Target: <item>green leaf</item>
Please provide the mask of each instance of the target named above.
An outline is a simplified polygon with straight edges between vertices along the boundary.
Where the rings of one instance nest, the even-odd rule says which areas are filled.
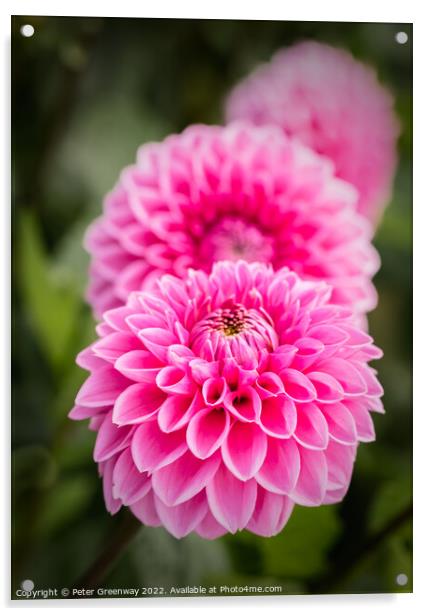
[[[283,532],[272,538],[266,539],[261,542],[265,565],[265,572],[280,577],[306,578],[316,575],[326,568],[327,560],[327,553],[341,531],[341,524],[337,515],[337,509],[333,506],[322,506],[318,508],[295,507],[291,517]]]
[[[45,253],[38,225],[33,215],[27,212],[21,212],[18,233],[18,254],[19,280],[26,310],[35,334],[49,362],[55,370],[59,368],[68,352],[68,346],[76,323],[76,319],[80,298],[71,288],[66,286],[52,274],[48,259]]]

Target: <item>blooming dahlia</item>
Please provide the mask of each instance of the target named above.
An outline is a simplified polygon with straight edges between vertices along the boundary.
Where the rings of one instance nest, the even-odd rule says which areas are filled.
[[[341,501],[348,488],[358,443],[375,439],[370,411],[382,411],[382,389],[367,361],[381,356],[368,335],[353,325],[350,310],[330,303],[331,289],[326,284],[300,280],[297,274],[284,267],[275,273],[270,266],[242,261],[216,263],[210,274],[191,269],[184,280],[165,274],[153,292],[134,292],[125,306],[107,311],[97,329],[100,339],[79,355],[78,364],[92,373],[79,391],[71,419],[88,419],[97,434],[93,458],[99,463],[107,509],[113,514],[126,504],[144,525],[163,526],[175,536],[182,537],[193,531],[208,539],[245,528],[261,536],[275,535],[285,526],[294,505],[314,506]]]
[[[246,119],[258,125],[272,123],[281,127],[288,135],[296,137],[303,143],[333,160],[337,175],[356,186],[360,195],[358,205],[359,211],[375,223],[390,198],[392,182],[396,164],[396,140],[400,129],[394,113],[392,96],[379,83],[373,69],[355,60],[347,51],[316,42],[303,42],[276,53],[270,63],[261,66],[236,87],[228,98],[226,108],[227,121]]]
[[[159,143],[145,145],[139,150],[136,164],[124,170],[115,188],[105,199],[103,216],[93,223],[86,237],[86,246],[91,255],[90,282],[87,296],[99,318],[107,309],[124,304],[132,290],[150,289],[163,273],[168,273],[183,277],[189,267],[209,272],[215,261],[241,259],[251,262],[270,262],[276,270],[286,265],[306,279],[327,280],[333,288],[331,301],[352,307],[360,315],[375,307],[376,295],[371,279],[379,264],[378,256],[370,243],[372,232],[369,223],[355,212],[356,189],[333,176],[332,163],[286,137],[278,127],[255,127],[244,124],[233,124],[227,127],[194,126]]]

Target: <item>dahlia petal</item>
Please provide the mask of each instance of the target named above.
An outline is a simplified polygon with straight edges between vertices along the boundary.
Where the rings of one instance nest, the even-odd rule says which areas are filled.
[[[245,387],[238,391],[228,393],[224,398],[224,405],[227,410],[240,420],[250,422],[257,420],[261,412],[262,404],[259,396],[255,390],[251,387]]]
[[[231,428],[227,437],[222,444],[222,457],[225,464],[230,471],[240,480],[245,481],[249,479],[255,475],[263,464],[267,451],[267,436],[256,423],[246,423],[237,421]]]
[[[163,403],[166,399],[166,394],[160,390],[157,386],[145,382],[143,383],[137,383],[130,386],[119,395],[115,402],[113,412],[113,422],[121,425],[141,423],[154,415],[160,408]]]
[[[151,489],[144,497],[135,503],[131,504],[130,508],[132,512],[144,525],[152,527],[158,527],[163,525],[159,517],[155,507],[154,494]]]
[[[254,478],[244,482],[239,480],[221,463],[216,473],[208,484],[206,490],[209,507],[216,520],[225,528],[230,532],[234,533],[246,527],[253,513],[256,501],[257,489],[257,485]]]
[[[351,414],[355,422],[356,429],[358,440],[362,442],[371,442],[375,440],[375,431],[373,421],[366,405],[359,402],[354,399],[344,400],[343,403]]]
[[[300,448],[300,470],[298,480],[295,487],[289,494],[290,498],[297,504],[305,506],[317,506],[322,504],[326,492],[328,480],[328,469],[325,454],[321,451]]]
[[[295,347],[298,348],[291,366],[298,370],[303,370],[312,365],[325,349],[325,346],[322,341],[308,337],[304,337],[295,341]]]
[[[94,459],[96,462],[100,462],[112,457],[116,453],[120,451],[126,447],[130,441],[131,435],[131,430],[129,426],[118,426],[113,423],[113,413],[111,410],[106,416],[98,431],[94,451]]]
[[[219,361],[209,362],[201,358],[197,358],[192,360],[189,364],[192,376],[197,384],[202,385],[206,380],[210,378],[214,378],[218,377],[219,373]]]
[[[350,483],[356,452],[356,446],[348,446],[342,445],[334,441],[330,441],[327,449],[325,453],[328,469],[328,481],[327,486],[328,490],[337,490],[344,487]]]
[[[294,505],[293,501],[286,496],[272,493],[258,486],[256,504],[253,514],[246,528],[255,534],[266,537],[270,537],[278,534],[283,528],[287,522],[292,512]]]
[[[272,397],[284,392],[284,386],[282,381],[279,376],[278,376],[272,372],[265,372],[260,374],[256,380],[256,387],[262,400],[267,398]]]
[[[168,396],[161,406],[157,416],[158,423],[161,430],[167,433],[177,430],[185,426],[191,419],[203,406],[203,402],[200,394],[198,391],[193,398],[186,396],[180,396],[174,395]]]
[[[121,500],[124,505],[129,505],[134,503],[144,497],[151,488],[151,480],[148,474],[139,472],[134,462],[129,449],[125,449],[118,458],[113,469],[113,496]]]
[[[150,352],[142,350],[132,350],[119,357],[115,363],[115,369],[128,378],[133,381],[143,383],[154,383],[159,372],[162,366],[161,362],[156,358]]]
[[[170,346],[168,350],[168,359],[169,363],[179,368],[185,369],[190,365],[192,360],[196,358],[192,350],[186,346],[178,344]]]
[[[103,494],[106,508],[108,512],[112,515],[118,512],[122,505],[121,500],[116,498],[113,496],[112,487],[113,484],[112,479],[113,469],[116,461],[116,457],[113,457],[103,462]]]
[[[379,397],[383,395],[384,391],[381,385],[375,375],[372,368],[360,362],[352,360],[351,363],[355,366],[356,370],[360,373],[367,386],[367,395],[374,397]]]
[[[133,315],[135,311],[130,307],[126,306],[122,306],[108,311],[104,312],[103,317],[106,323],[116,331],[125,332],[130,332],[130,328],[127,323],[126,320],[129,316]]]
[[[290,345],[285,344],[281,345],[271,353],[269,363],[269,369],[275,373],[279,373],[283,369],[291,365],[297,352],[296,346]]]
[[[178,338],[171,332],[165,329],[164,329],[154,327],[141,330],[139,333],[139,337],[150,352],[161,361],[166,362],[168,355],[168,347],[179,342]]]
[[[283,382],[286,394],[290,398],[295,401],[302,402],[309,402],[315,399],[317,394],[313,384],[311,382],[304,374],[294,369],[289,368],[280,372],[280,377]]]
[[[367,393],[367,385],[363,378],[356,368],[349,361],[338,358],[331,358],[321,362],[316,366],[316,370],[320,372],[327,372],[328,374],[335,375],[337,380],[341,385],[345,393],[351,395],[361,395]]]
[[[213,540],[225,535],[227,531],[225,527],[219,524],[210,511],[209,510],[203,519],[195,529],[196,533],[203,538],[209,540]]]
[[[332,346],[341,346],[349,340],[349,334],[342,329],[337,327],[336,325],[317,325],[310,328],[307,333],[311,338],[315,338],[323,343],[325,347]]]
[[[69,418],[75,420],[82,420],[91,418],[100,414],[111,407],[90,407],[75,405],[68,415]]]
[[[131,443],[131,454],[135,464],[140,472],[146,471],[151,473],[171,463],[184,454],[187,450],[187,446],[184,430],[168,433],[161,431],[156,420],[151,420],[138,426],[133,436]]]
[[[115,332],[108,335],[101,339],[92,346],[94,353],[99,357],[113,363],[122,355],[127,352],[142,347],[141,343],[135,336],[130,333],[122,332]]]
[[[76,404],[80,406],[97,407],[108,406],[113,404],[121,393],[131,382],[109,365],[97,370],[88,377],[79,391],[76,400]]]
[[[297,423],[294,435],[294,438],[303,446],[310,449],[324,450],[327,446],[329,437],[328,429],[328,425],[323,414],[317,405],[313,403],[297,404]]]
[[[208,458],[218,449],[225,439],[229,431],[230,423],[229,414],[222,408],[205,408],[195,414],[188,424],[187,433],[187,443],[191,451],[197,458],[204,459]]]
[[[216,406],[222,404],[224,397],[227,392],[227,385],[226,380],[222,377],[218,377],[216,378],[210,378],[206,380],[203,384],[202,391],[203,398],[207,406]]]
[[[283,440],[275,438],[268,438],[267,453],[264,461],[256,476],[257,482],[264,488],[272,492],[279,494],[287,494],[293,490],[296,484],[299,475],[300,467],[300,458],[298,446],[293,439]]]
[[[93,351],[92,347],[88,347],[79,353],[76,358],[76,364],[80,367],[86,370],[90,371],[94,371],[98,369],[106,366],[106,362],[100,358],[95,355]]]
[[[325,404],[321,406],[322,412],[326,419],[329,433],[332,439],[342,444],[349,445],[354,445],[357,441],[357,435],[355,423],[352,415],[343,403],[338,402],[331,404]]]
[[[162,523],[171,534],[178,539],[187,535],[195,529],[200,523],[208,512],[208,506],[206,496],[204,490],[192,498],[176,506],[169,507],[155,495],[155,508]]]
[[[172,366],[166,366],[160,370],[156,378],[156,384],[163,392],[182,395],[193,395],[196,390],[196,386],[190,378],[185,373],[182,369]]]
[[[296,427],[297,419],[295,403],[285,395],[282,394],[275,397],[268,398],[262,401],[262,410],[258,422],[264,432],[271,436],[283,439],[288,439],[294,432]]]
[[[320,402],[336,402],[344,398],[344,390],[338,381],[329,374],[322,372],[311,372],[307,374],[308,379],[312,382],[316,390],[316,400]]]
[[[152,476],[152,483],[154,491],[159,498],[168,506],[172,506],[180,504],[188,500],[205,488],[212,479],[220,464],[220,457],[217,453],[205,460],[200,460],[187,451],[183,456],[166,466],[155,471]]]

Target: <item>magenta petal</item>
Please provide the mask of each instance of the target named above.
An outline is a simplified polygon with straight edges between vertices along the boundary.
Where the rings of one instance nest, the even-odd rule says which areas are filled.
[[[217,453],[205,460],[201,460],[197,458],[191,453],[187,451],[184,455],[170,464],[154,472],[152,479],[153,488],[158,497],[168,506],[172,506],[177,505],[190,499],[203,489],[211,480],[216,472],[220,464],[220,457]]]
[[[354,445],[357,441],[357,435],[355,423],[352,415],[343,403],[339,402],[332,404],[325,404],[320,407],[325,417],[328,425],[328,430],[332,439],[346,445]]]
[[[116,461],[116,457],[114,456],[103,463],[103,472],[102,470],[103,478],[103,492],[105,504],[107,511],[112,515],[118,512],[122,505],[121,501],[113,496],[113,481],[112,477],[113,473],[113,469]]]
[[[294,435],[295,439],[302,445],[307,448],[321,450],[326,449],[329,437],[328,430],[328,426],[324,416],[318,406],[314,403],[297,404],[297,423]]]
[[[145,496],[151,488],[151,479],[147,473],[140,473],[136,467],[130,452],[129,447],[119,456],[113,470],[113,495],[117,498],[121,500],[124,505],[131,505]]]
[[[354,399],[347,399],[343,403],[351,414],[355,422],[358,441],[365,442],[371,442],[375,440],[375,433],[373,421],[366,405]]]
[[[171,393],[181,395],[193,395],[196,390],[196,384],[186,375],[184,370],[174,366],[166,366],[160,370],[156,378],[156,383],[159,388],[167,393]]]
[[[324,344],[319,340],[313,338],[306,337],[295,340],[295,345],[298,349],[291,366],[301,371],[313,364],[316,360],[323,352],[325,348]]]
[[[285,395],[283,394],[278,396],[269,398],[262,401],[262,411],[259,420],[259,424],[263,430],[269,435],[284,439],[289,438],[295,431],[297,419],[295,403]]]
[[[194,530],[199,523],[203,520],[208,511],[208,506],[205,491],[203,491],[192,498],[176,506],[169,507],[155,495],[154,499],[157,513],[165,528],[175,537],[179,539],[187,535]]]
[[[327,488],[331,490],[342,488],[350,483],[354,462],[356,455],[356,446],[350,446],[342,445],[334,441],[330,441],[327,449],[325,453],[328,469],[328,483]]]
[[[203,398],[207,406],[215,406],[220,405],[223,401],[224,397],[227,392],[227,384],[224,377],[219,377],[215,378],[210,378],[206,380],[203,384],[202,391]]]
[[[227,437],[222,444],[222,453],[223,461],[232,473],[240,480],[245,481],[253,477],[260,468],[265,458],[267,450],[267,436],[256,423],[246,423],[237,421],[231,428]]]
[[[166,400],[160,408],[157,418],[161,430],[168,433],[179,429],[185,426],[198,411],[202,408],[203,404],[202,399],[198,391],[194,397],[182,396],[174,395],[168,396]]]
[[[115,332],[102,338],[93,345],[92,348],[95,354],[99,357],[105,360],[113,363],[122,355],[132,350],[142,348],[142,344],[133,334],[125,332]]]
[[[141,472],[145,471],[152,472],[169,464],[184,454],[187,449],[184,430],[173,432],[168,434],[161,431],[156,420],[153,420],[143,423],[137,428],[133,436],[131,444],[131,453],[134,461],[137,467]]]
[[[200,358],[196,358],[191,360],[189,365],[191,372],[192,376],[196,383],[202,385],[207,379],[211,378],[215,378],[219,376],[219,361],[209,362]]]
[[[309,336],[318,340],[322,342],[326,347],[330,347],[334,345],[339,346],[346,342],[349,338],[349,334],[341,329],[334,325],[318,325],[311,327],[308,331]]]
[[[180,343],[178,339],[173,333],[166,329],[154,327],[144,329],[139,332],[139,337],[145,345],[148,350],[156,357],[166,363],[168,355],[168,347],[171,345]]]
[[[333,375],[343,388],[345,393],[351,395],[359,395],[366,394],[367,390],[367,386],[363,378],[356,368],[349,361],[338,358],[332,358],[320,362],[316,368],[317,371],[321,371]]]
[[[119,357],[115,363],[115,368],[125,376],[133,381],[138,382],[154,383],[157,375],[162,366],[161,362],[148,351],[142,350],[133,350]]]
[[[297,483],[294,489],[289,495],[297,504],[308,506],[317,506],[322,504],[327,489],[328,473],[326,458],[324,452],[300,448],[300,471]]]
[[[262,404],[259,396],[253,387],[245,387],[238,391],[228,393],[224,399],[224,404],[225,408],[242,421],[246,421],[250,422],[254,421],[259,417]]]
[[[87,407],[83,406],[75,405],[71,411],[69,412],[68,417],[73,420],[79,420],[88,419],[98,415],[106,410],[111,407]]]
[[[283,383],[281,379],[277,375],[272,372],[265,372],[260,374],[256,380],[256,387],[262,400],[267,398],[275,396],[285,391]]]
[[[155,507],[154,498],[154,494],[151,489],[144,497],[130,506],[132,513],[144,524],[151,527],[156,527],[163,526],[161,522]]]
[[[307,374],[307,376],[314,386],[317,394],[316,400],[322,402],[336,402],[342,400],[344,397],[344,390],[338,381],[330,375],[323,372],[311,372]]]
[[[289,368],[280,372],[280,376],[283,382],[286,394],[294,401],[303,402],[310,402],[316,398],[316,391],[313,384],[311,382],[304,374],[294,369]]]
[[[287,522],[292,512],[294,506],[294,502],[286,496],[272,493],[260,487],[258,487],[255,509],[246,529],[260,536],[269,537],[276,535],[281,531]]]
[[[216,520],[224,527],[232,533],[242,529],[248,524],[255,507],[257,490],[257,484],[253,478],[245,482],[238,480],[222,463],[217,472],[207,486],[207,494],[209,507]]]
[[[222,408],[205,408],[193,416],[189,423],[187,430],[187,442],[190,449],[195,456],[201,459],[205,459],[209,457],[218,449],[225,439],[228,433],[230,424],[230,418],[228,413]]]
[[[114,406],[113,415],[113,421],[120,425],[141,423],[156,413],[166,398],[166,394],[160,390],[157,386],[147,383],[136,383],[127,388],[117,399]]]
[[[82,406],[97,407],[113,405],[119,395],[130,385],[130,381],[122,375],[111,366],[108,365],[97,370],[89,376],[82,386],[76,398],[76,404]]]
[[[296,484],[300,470],[300,457],[298,447],[296,443],[293,439],[285,440],[274,438],[268,438],[267,454],[264,462],[256,476],[258,483],[269,491],[285,495],[292,491]]]
[[[196,528],[195,530],[198,535],[205,539],[212,540],[216,539],[226,534],[226,528],[220,525],[214,517],[210,511],[208,511],[204,518]]]
[[[113,414],[111,410],[106,416],[98,431],[94,451],[94,461],[99,462],[106,460],[126,447],[131,437],[132,432],[130,426],[118,426],[112,423],[112,418]]]
[[[92,346],[86,348],[77,355],[76,360],[76,364],[80,367],[86,370],[90,371],[94,371],[98,369],[106,366],[106,361],[96,356],[93,351]]]
[[[327,504],[335,504],[340,502],[344,499],[349,487],[348,483],[341,488],[336,489],[332,490],[327,490],[322,504],[326,505]]]

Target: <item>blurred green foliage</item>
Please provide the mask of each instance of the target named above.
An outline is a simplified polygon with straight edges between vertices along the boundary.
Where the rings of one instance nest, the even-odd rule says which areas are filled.
[[[132,162],[139,144],[161,138],[194,122],[221,123],[223,99],[231,86],[280,47],[308,37],[345,47],[375,67],[384,83],[393,91],[402,126],[399,148],[399,167],[393,197],[375,239],[383,264],[375,279],[381,301],[370,318],[370,330],[386,356],[377,365],[385,390],[386,415],[375,417],[377,443],[361,446],[351,488],[342,505],[314,509],[296,508],[285,530],[275,538],[263,539],[246,532],[209,543],[194,536],[178,541],[161,529],[143,529],[104,581],[105,586],[215,584],[281,584],[285,593],[328,592],[389,592],[412,590],[412,527],[408,513],[412,495],[412,393],[411,389],[412,333],[412,27],[407,24],[318,23],[27,17],[12,18],[13,226],[13,362],[12,470],[13,474],[13,592],[27,578],[34,580],[37,587],[71,586],[117,530],[122,514],[111,519],[104,507],[100,482],[92,459],[93,433],[67,419],[76,391],[86,375],[73,363],[77,352],[93,339],[93,320],[83,300],[88,261],[82,246],[82,236],[88,222],[100,213],[102,196],[112,187],[122,167]],[[32,39],[20,36],[20,26],[30,22],[36,30]],[[408,33],[409,41],[403,46],[394,41],[399,29]],[[408,583],[401,587],[395,581],[399,573],[408,575]]]

